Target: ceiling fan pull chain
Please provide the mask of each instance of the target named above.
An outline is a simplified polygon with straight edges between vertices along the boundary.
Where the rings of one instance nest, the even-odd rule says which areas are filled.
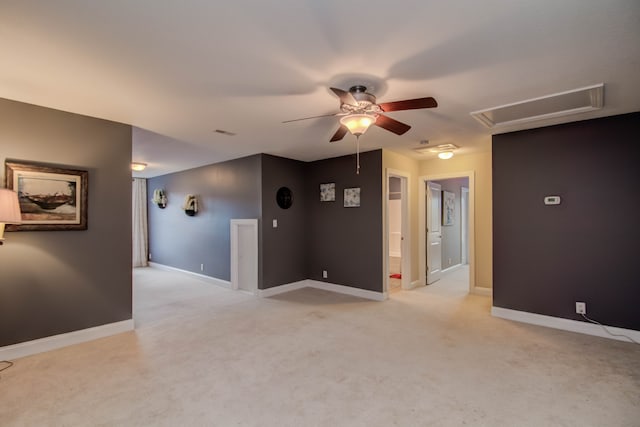
[[[356,136],[357,154],[357,168],[356,172],[358,176],[359,174],[360,168],[359,151],[359,135]]]

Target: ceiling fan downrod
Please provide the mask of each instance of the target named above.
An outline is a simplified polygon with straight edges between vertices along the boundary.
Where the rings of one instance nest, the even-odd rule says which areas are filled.
[[[357,147],[356,158],[357,162],[356,167],[356,174],[359,175],[360,169],[359,149],[359,139],[360,135],[356,135],[356,149]]]

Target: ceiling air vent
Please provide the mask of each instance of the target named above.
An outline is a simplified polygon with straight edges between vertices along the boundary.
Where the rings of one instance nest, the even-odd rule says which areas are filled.
[[[447,151],[452,151],[461,147],[450,143],[442,144],[434,147],[417,147],[412,149],[417,152],[422,154],[435,153],[439,153]]]
[[[483,110],[472,112],[470,114],[488,128],[493,128],[559,117],[601,109],[603,105],[603,93],[604,83],[590,86],[505,105]]]

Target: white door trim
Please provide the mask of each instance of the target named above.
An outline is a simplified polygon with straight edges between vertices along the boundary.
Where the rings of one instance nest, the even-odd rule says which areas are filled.
[[[388,168],[387,167],[385,177],[385,199],[383,205],[384,212],[383,243],[383,275],[384,292],[388,292],[389,284],[389,184],[389,177],[396,177],[401,179],[401,234],[402,238],[401,243],[401,266],[402,274],[401,285],[402,289],[411,289],[411,261],[412,257],[411,248],[410,217],[409,213],[410,181],[410,174],[404,171]]]
[[[425,282],[427,285],[432,284],[440,279],[442,275],[442,265],[443,261],[442,246],[442,236],[443,232],[442,221],[442,184],[432,181],[425,182],[425,204],[426,210],[424,219],[422,219],[425,223],[426,241],[425,245],[426,249],[426,267]],[[437,207],[433,205],[436,202]]]
[[[469,223],[468,213],[469,189],[466,187],[461,187],[461,204],[460,202],[461,210],[461,264],[467,264],[468,253],[468,221]]]
[[[254,261],[255,265],[255,282],[253,288],[257,293],[258,285],[258,226],[258,219],[230,219],[230,238],[231,272],[231,288],[235,290],[239,290],[239,275],[238,270],[239,260],[238,234],[240,226],[250,226],[252,229],[252,235],[251,244],[255,246],[255,251],[256,257]]]
[[[469,289],[470,293],[477,293],[476,287],[475,258],[475,171],[465,171],[421,176],[418,179],[419,194],[424,195],[425,186],[427,181],[434,181],[457,178],[468,178],[469,184],[468,222],[469,268]],[[426,230],[424,218],[426,214],[425,197],[418,197],[419,231],[419,255],[418,264],[420,285],[426,285]]]

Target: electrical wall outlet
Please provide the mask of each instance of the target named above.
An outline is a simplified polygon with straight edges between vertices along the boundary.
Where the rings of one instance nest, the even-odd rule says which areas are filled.
[[[322,272],[322,276],[325,280],[326,278],[327,280],[328,276],[327,270],[323,270]]]
[[[586,303],[584,302],[576,302],[576,313],[579,314],[586,314]]]
[[[204,264],[201,264],[200,266],[200,270],[203,271],[204,271]]]
[[[277,228],[278,227],[278,223],[277,219],[273,219],[272,222],[272,224],[273,228]]]

